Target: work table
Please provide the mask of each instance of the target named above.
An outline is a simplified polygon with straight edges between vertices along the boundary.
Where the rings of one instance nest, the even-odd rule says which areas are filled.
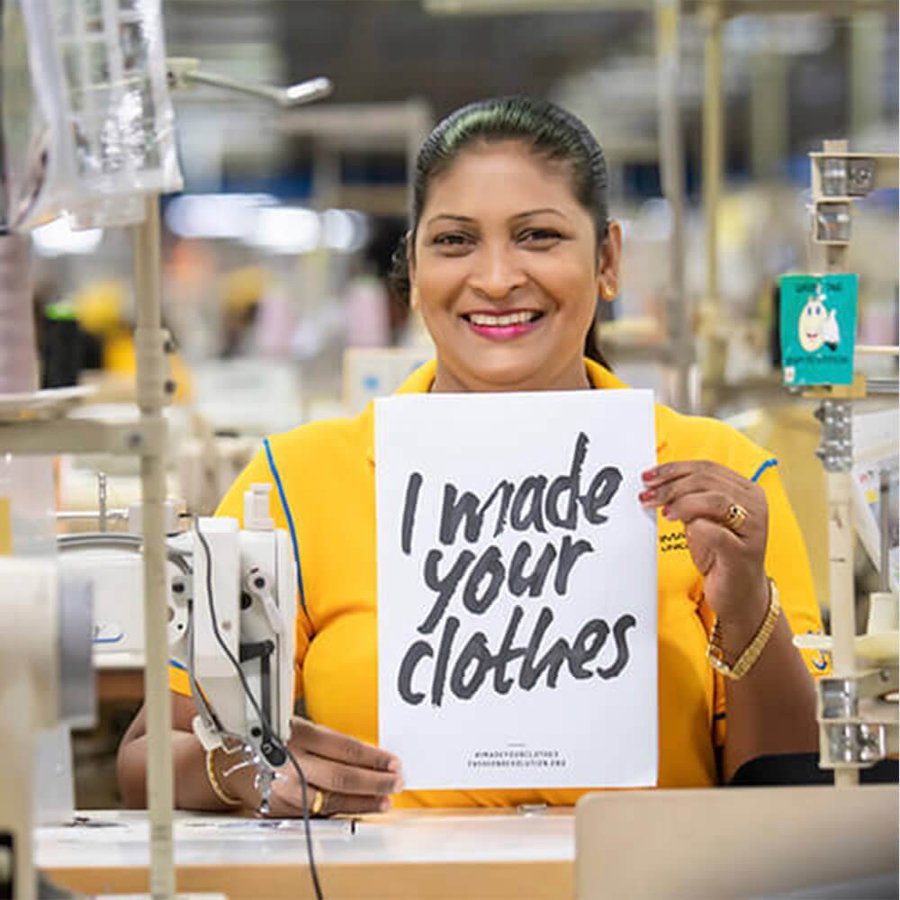
[[[392,900],[446,898],[563,898],[574,894],[575,823],[572,810],[508,811],[420,811],[312,822],[316,863],[325,898],[388,898]],[[179,891],[221,891],[231,900],[313,897],[302,820],[269,820],[177,812],[173,826]],[[40,827],[36,834],[37,864],[58,884],[85,893],[146,892],[149,849],[146,813],[135,811],[92,811],[79,814],[71,825]]]

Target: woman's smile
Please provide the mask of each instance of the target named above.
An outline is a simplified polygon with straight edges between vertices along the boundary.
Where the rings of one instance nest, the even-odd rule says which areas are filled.
[[[543,316],[542,312],[535,310],[510,310],[505,312],[487,311],[480,311],[461,314],[461,319],[479,336],[492,341],[510,341],[532,333],[538,328]]]

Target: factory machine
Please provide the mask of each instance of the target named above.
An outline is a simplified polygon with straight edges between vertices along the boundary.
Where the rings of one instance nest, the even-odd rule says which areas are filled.
[[[61,0],[4,3],[2,28],[4,185],[0,222],[0,509],[0,701],[4,763],[0,777],[0,897],[24,900],[51,895],[49,887],[37,885],[32,858],[33,792],[47,774],[35,768],[35,741],[38,730],[59,722],[85,723],[92,713],[91,651],[102,653],[129,638],[142,657],[148,724],[148,795],[150,830],[150,889],[153,897],[173,897],[171,715],[168,682],[170,664],[186,669],[198,712],[193,728],[206,748],[225,747],[237,765],[255,765],[264,808],[273,779],[287,762],[293,697],[293,648],[297,580],[294,550],[286,533],[273,527],[267,487],[249,490],[242,529],[234,518],[198,519],[191,531],[174,535],[165,484],[166,421],[162,413],[174,390],[167,363],[173,344],[161,324],[159,195],[183,187],[175,150],[175,119],[168,91],[202,83],[252,94],[287,109],[328,95],[331,83],[322,77],[283,89],[245,83],[202,71],[196,59],[166,60],[160,2],[79,4]],[[138,414],[134,420],[114,423],[67,415],[87,392],[79,387],[39,391],[30,276],[30,230],[65,213],[74,227],[122,227],[133,237]],[[55,543],[52,502],[33,504],[40,483],[50,485],[51,453],[129,454],[140,458],[142,501],[131,533],[74,534]],[[91,599],[100,615],[92,623]]]
[[[821,424],[821,444],[816,453],[825,471],[828,506],[829,634],[796,636],[796,646],[823,654],[822,673],[816,680],[820,754],[780,754],[752,760],[744,769],[743,788],[592,794],[580,800],[576,813],[576,896],[717,897],[897,897],[898,634],[896,511],[897,435],[896,404],[873,423],[856,412],[869,401],[897,395],[896,362],[893,377],[864,377],[859,364],[865,357],[898,357],[898,347],[856,345],[856,276],[846,270],[855,202],[880,188],[897,188],[897,155],[849,152],[846,142],[830,142],[812,156],[811,240],[825,252],[824,270],[782,278],[780,319],[785,388],[820,403],[815,416]],[[870,594],[864,628],[858,634],[854,558],[857,534],[872,559],[879,578],[878,590]],[[874,505],[858,497],[860,466],[873,482]],[[873,523],[868,506],[878,508]],[[700,840],[696,823],[704,823]]]
[[[246,493],[243,530],[233,518],[200,518],[193,529],[165,542],[170,576],[167,587],[168,637],[172,663],[187,671],[197,709],[193,729],[207,751],[220,747],[235,757],[235,767],[254,766],[265,812],[272,782],[287,763],[293,700],[293,659],[297,580],[290,540],[285,530],[274,528],[268,506],[268,485],[254,487]],[[119,554],[141,549],[141,535],[98,533],[77,536],[77,550],[70,546],[63,559],[44,557],[0,557],[0,600],[7,625],[0,631],[0,724],[6,764],[0,769],[0,896],[25,900],[41,895],[32,862],[33,795],[43,774],[34,763],[36,731],[59,722],[85,726],[93,715],[93,660],[94,630],[91,600],[131,607],[141,595],[141,579],[122,579],[122,566],[110,565],[94,551],[112,548]]]

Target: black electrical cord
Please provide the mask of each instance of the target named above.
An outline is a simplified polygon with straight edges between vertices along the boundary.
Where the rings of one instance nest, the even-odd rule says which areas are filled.
[[[315,862],[311,831],[308,798],[308,785],[307,780],[293,753],[278,737],[274,731],[269,720],[253,695],[240,664],[225,642],[219,630],[214,605],[211,573],[212,561],[210,548],[205,537],[197,523],[196,532],[204,551],[206,563],[206,589],[211,623],[216,640],[238,675],[243,691],[263,725],[269,738],[277,748],[282,750],[291,763],[300,783],[304,828],[310,872],[316,900],[324,900]]]

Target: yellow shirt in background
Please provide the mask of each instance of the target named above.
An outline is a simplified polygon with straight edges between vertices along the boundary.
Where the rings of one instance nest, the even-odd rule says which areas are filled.
[[[296,536],[307,614],[300,610],[297,621],[296,694],[303,697],[306,714],[314,721],[377,745],[376,551],[374,415],[372,404],[358,417],[311,423],[272,438],[228,491],[217,514],[242,518],[244,492],[252,483],[275,483],[273,503],[276,526],[290,529],[283,495]],[[659,787],[708,786],[717,783],[715,747],[723,742],[726,722],[725,691],[721,676],[708,665],[705,655],[713,615],[702,599],[702,578],[691,560],[682,525],[658,516],[658,611]],[[702,458],[720,462],[748,478],[756,477],[768,496],[769,537],[765,568],[779,586],[782,605],[795,634],[822,630],[804,544],[777,472],[767,453],[733,429],[713,419],[684,416],[658,404],[656,414],[658,462]],[[395,806],[506,806],[537,803],[572,805],[584,790],[504,790],[405,792],[395,799]],[[414,372],[398,393],[428,392],[435,376],[434,361]],[[586,360],[593,386],[604,390],[627,387],[602,367]],[[173,669],[172,688],[188,695],[187,678]],[[819,656],[809,656],[806,661],[814,671],[821,665]]]

